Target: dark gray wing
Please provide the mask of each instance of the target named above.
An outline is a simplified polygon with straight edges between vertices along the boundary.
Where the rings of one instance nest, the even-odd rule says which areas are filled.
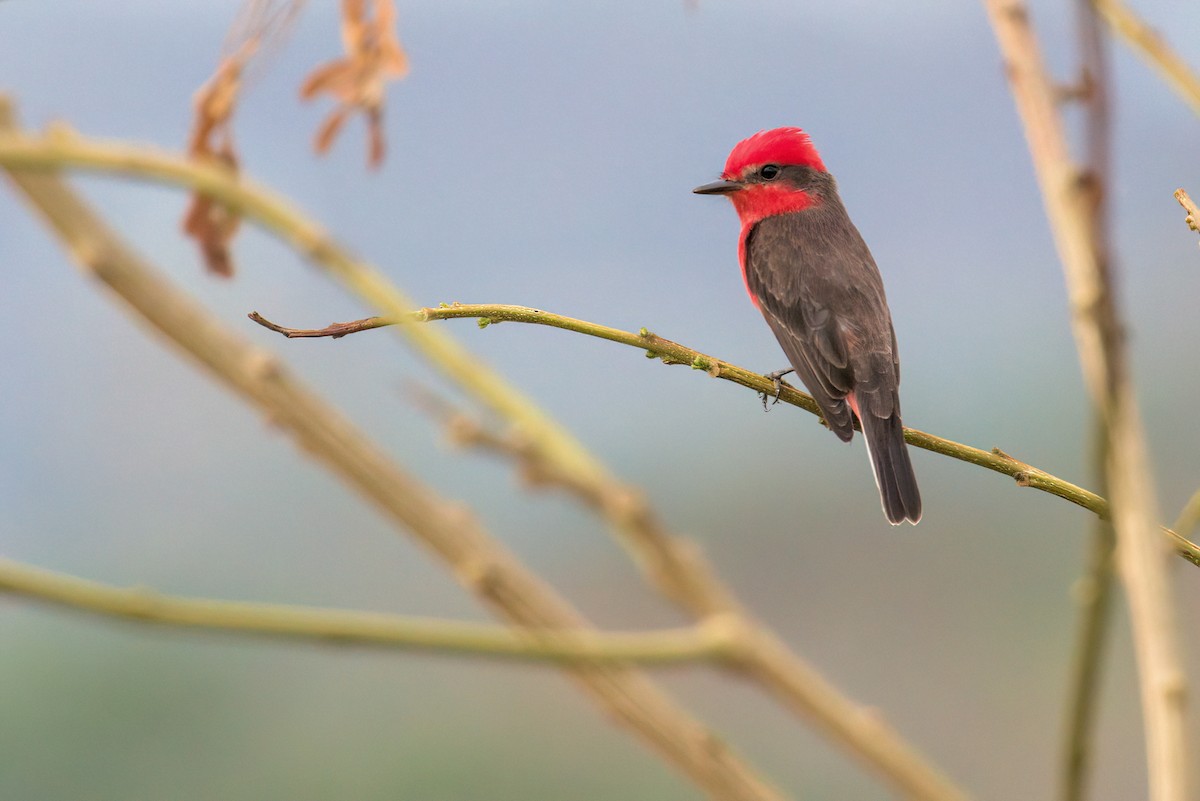
[[[866,245],[835,195],[804,211],[764,218],[748,234],[745,248],[747,285],[797,374],[821,408],[830,427],[845,441],[853,436],[852,415],[845,398],[853,390],[861,412],[887,419],[898,412],[898,364],[894,335],[879,272]]]

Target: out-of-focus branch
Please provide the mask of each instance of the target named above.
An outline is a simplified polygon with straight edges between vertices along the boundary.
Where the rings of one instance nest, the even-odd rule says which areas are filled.
[[[1091,743],[1105,647],[1111,614],[1115,576],[1113,562],[1115,542],[1110,521],[1095,520],[1086,572],[1076,583],[1072,594],[1078,606],[1079,626],[1068,684],[1067,716],[1061,798],[1065,801],[1081,801],[1085,796],[1087,772],[1090,765]]]
[[[388,519],[407,529],[448,565],[462,584],[515,625],[534,630],[583,630],[587,623],[573,607],[490,536],[466,510],[447,501],[395,464],[362,432],[294,378],[272,355],[249,344],[172,286],[118,238],[53,171],[27,171],[7,165],[6,172],[17,189],[47,223],[87,274],[107,285],[136,314],[295,440],[300,448],[372,502]],[[756,776],[735,752],[666,695],[640,671],[619,665],[575,664],[564,667],[613,718],[632,730],[713,798],[764,801],[781,796]],[[0,102],[0,132],[11,138],[15,125],[9,110]]]
[[[1173,529],[1178,532],[1182,532],[1180,536],[1187,536],[1195,529],[1200,520],[1200,490],[1198,490],[1189,500],[1184,506],[1174,524]]]
[[[1114,567],[1115,537],[1110,521],[1099,519],[1093,523],[1089,553],[1084,575],[1079,579],[1072,594],[1078,607],[1076,642],[1069,678],[1067,697],[1066,731],[1061,778],[1062,801],[1084,801],[1087,784],[1104,653],[1108,636],[1115,579]],[[1111,149],[1110,76],[1107,40],[1090,0],[1075,0],[1080,46],[1083,91],[1077,99],[1085,105],[1085,170],[1090,190],[1092,248],[1100,261],[1107,263],[1110,248],[1108,187],[1111,175]],[[1106,467],[1109,449],[1104,410],[1093,403],[1090,408],[1092,419],[1092,477],[1106,494]]]
[[[1178,54],[1168,45],[1161,35],[1143,21],[1121,0],[1091,0],[1092,5],[1116,34],[1122,39],[1159,73],[1168,84],[1196,113],[1200,115],[1200,78]]]
[[[1180,660],[1165,562],[1166,544],[1155,530],[1155,500],[1135,396],[1130,381],[1122,329],[1104,255],[1097,250],[1092,214],[1094,184],[1079,173],[1071,158],[1052,87],[1024,3],[1018,0],[984,0],[1007,66],[1014,98],[1023,121],[1035,169],[1068,284],[1074,330],[1085,380],[1095,406],[1103,411],[1109,450],[1105,474],[1112,501],[1112,519],[1117,540],[1117,559],[1129,602],[1139,673],[1152,801],[1186,801],[1190,752],[1186,743],[1186,677]]]
[[[500,304],[454,304],[411,311],[407,319],[426,321],[462,318],[478,319],[482,328],[502,321],[543,325],[592,336],[643,350],[647,355],[669,364],[688,365],[707,374],[762,393],[775,394],[773,381],[765,376],[705,354],[647,331],[634,333],[533,308]],[[1089,510],[1103,519],[1108,519],[1110,512],[1108,501],[1103,497],[1014,458],[997,448],[986,451],[911,428],[905,428],[906,441],[916,447],[976,465],[1014,478],[1019,486],[1031,487],[1056,496]],[[321,329],[297,329],[281,326],[254,312],[248,316],[261,325],[289,337],[335,337],[397,323],[397,318],[379,317],[334,324]],[[1171,530],[1162,528],[1180,557],[1200,567],[1200,547]],[[780,401],[819,415],[820,411],[810,396],[784,383],[779,396]],[[533,447],[527,442],[523,449],[532,453]]]
[[[868,764],[880,763],[902,771],[903,783],[914,788],[925,788],[913,798],[956,798],[955,789],[926,775],[918,758],[907,749],[879,714],[853,705],[811,667],[790,653],[784,644],[762,626],[747,618],[740,620],[743,636],[738,660],[730,663],[730,667],[775,690],[779,696],[797,711],[813,718],[832,737],[857,749],[869,743]],[[534,486],[557,486],[610,522],[633,508],[644,509],[639,525],[661,525],[639,498],[607,495],[590,486],[577,484],[571,475],[559,472],[516,432],[497,433],[432,394],[418,390],[415,395],[416,403],[443,424],[452,441],[513,461],[520,467],[520,476]],[[740,617],[733,614],[722,617],[737,621]]]
[[[554,464],[545,459],[529,440],[516,431],[497,431],[461,410],[429,389],[413,384],[408,393],[415,405],[442,427],[448,440],[456,447],[470,448],[513,462],[518,468],[520,479],[529,487],[556,487],[566,491],[588,508],[604,512],[607,506],[604,497],[596,492],[594,485],[578,483],[571,474],[558,470]]]
[[[1185,190],[1181,188],[1175,191],[1174,195],[1178,202],[1184,209],[1187,215],[1184,222],[1194,231],[1200,233],[1200,209]]]
[[[355,258],[315,222],[296,210],[283,198],[214,163],[197,163],[148,148],[89,141],[61,126],[43,137],[28,136],[16,130],[0,131],[0,165],[11,169],[44,170],[70,167],[136,176],[140,179],[188,187],[222,203],[246,219],[253,220],[317,264],[352,293],[387,316],[403,320],[415,305],[376,268]],[[482,404],[521,429],[550,460],[585,483],[620,484],[582,444],[538,407],[532,400],[451,337],[433,327],[401,324],[394,328],[428,362]],[[737,604],[697,548],[677,537],[653,539],[650,529],[626,526],[618,528],[619,539],[656,587],[674,601],[700,616],[732,611]]]
[[[1077,582],[1071,594],[1078,607],[1078,625],[1074,652],[1068,680],[1067,707],[1060,797],[1065,801],[1081,801],[1085,798],[1093,743],[1096,714],[1100,692],[1103,659],[1110,629],[1116,578],[1114,560],[1116,541],[1110,521],[1098,519],[1094,522],[1085,573]],[[1098,479],[1103,487],[1107,450],[1106,427],[1101,415],[1094,417],[1094,446],[1093,461]]]
[[[649,509],[644,500],[629,506],[630,513],[615,518],[618,537],[647,576],[664,594],[702,620],[714,615],[729,616],[746,632],[743,649],[747,672],[907,797],[950,801],[967,796],[884,723],[879,715],[852,702],[757,622],[745,615],[695,544],[645,522]],[[414,305],[376,269],[355,259],[314,222],[292,208],[285,200],[216,166],[193,164],[175,157],[128,146],[98,144],[62,130],[42,138],[0,129],[0,166],[19,171],[74,167],[117,173],[197,189],[262,225],[327,271],[335,279],[385,315],[404,319]],[[580,484],[605,485],[634,499],[641,497],[613,477],[569,432],[559,426],[526,396],[449,337],[429,326],[402,324],[395,327],[419,353],[448,378],[527,436],[543,457]],[[708,756],[721,763],[714,778],[725,779],[727,756],[721,746]],[[679,743],[692,766],[694,735]],[[372,464],[357,468],[370,478]],[[708,736],[699,727],[689,734]],[[628,713],[641,713],[635,704]],[[729,767],[735,777],[743,771]]]
[[[515,659],[524,661],[634,663],[648,666],[726,660],[735,650],[735,641],[719,618],[691,628],[641,632],[535,631],[493,625],[347,610],[176,597],[141,588],[117,587],[0,558],[0,592],[110,617],[181,627],[321,642],[336,645],[369,645],[411,650]]]

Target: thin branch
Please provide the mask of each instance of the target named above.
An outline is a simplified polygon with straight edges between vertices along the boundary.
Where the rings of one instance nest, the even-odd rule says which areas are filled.
[[[283,327],[268,320],[256,312],[252,312],[247,316],[253,321],[266,328],[289,338],[328,338],[337,339],[352,334],[398,324],[396,320],[377,316],[341,323],[333,323],[321,329],[299,329]]]
[[[346,610],[175,597],[140,587],[121,588],[0,558],[0,592],[104,616],[181,627],[322,642],[337,645],[368,645],[413,650],[515,659],[524,661],[634,663],[650,666],[726,660],[735,652],[735,642],[728,627],[704,624],[690,628],[642,632],[554,631],[523,630],[494,625]]]
[[[582,630],[587,623],[572,606],[489,535],[467,511],[447,501],[395,464],[361,431],[302,384],[270,354],[252,346],[170,284],[126,245],[53,171],[30,171],[8,168],[8,177],[32,207],[37,210],[85,272],[103,282],[137,314],[295,440],[300,448],[372,502],[388,519],[403,527],[447,563],[461,583],[512,623],[531,629]],[[660,690],[641,672],[625,666],[588,664],[563,668],[615,719],[633,731],[713,798],[764,801],[781,796],[756,776],[734,751]],[[0,102],[0,132],[16,129],[9,109]]]
[[[1173,526],[1173,530],[1190,535],[1200,521],[1200,490],[1196,491],[1185,505],[1181,511]]]
[[[1075,651],[1069,675],[1061,792],[1062,801],[1084,801],[1089,773],[1104,653],[1110,625],[1115,579],[1114,567],[1115,537],[1110,521],[1097,519],[1093,524],[1087,565],[1073,592],[1078,608],[1078,622]],[[1085,162],[1092,206],[1090,210],[1092,247],[1099,261],[1106,263],[1111,250],[1108,232],[1110,228],[1108,190],[1111,174],[1111,121],[1108,43],[1090,0],[1075,0],[1083,81],[1088,90],[1080,99],[1086,106]],[[1105,495],[1109,439],[1104,410],[1092,402],[1092,476]]]
[[[619,482],[572,435],[547,416],[533,401],[435,327],[403,324],[395,329],[440,372],[527,436],[544,457],[579,483],[608,486],[608,492],[630,498],[626,513],[616,516],[619,539],[651,582],[668,597],[702,620],[712,615],[733,615],[746,632],[745,658],[747,672],[905,795],[925,799],[961,799],[967,796],[874,714],[842,695],[814,669],[743,612],[696,545],[668,532],[639,494]],[[190,187],[213,197],[279,236],[384,315],[401,319],[415,306],[376,269],[354,258],[314,222],[293,209],[285,200],[226,170],[136,148],[91,142],[69,132],[37,137],[0,131],[0,166],[22,170],[52,170],[67,166],[132,175],[142,179]],[[362,466],[369,477],[371,465]]]
[[[482,328],[504,321],[543,325],[595,337],[636,348],[667,364],[685,365],[758,392],[775,394],[773,382],[765,376],[658,336],[645,330],[635,333],[527,307],[499,304],[465,304],[455,303],[408,312],[407,318],[418,322],[461,318],[478,319]],[[985,451],[912,428],[905,428],[905,440],[916,447],[979,466],[1014,478],[1018,486],[1034,488],[1061,498],[1090,511],[1106,520],[1110,517],[1109,502],[1103,497],[1014,458],[997,448]],[[332,325],[322,329],[292,329],[268,321],[255,311],[248,316],[262,325],[285,336],[333,336],[335,331],[346,333],[396,324],[398,318],[378,317]],[[820,412],[811,396],[784,383],[779,397],[781,401],[819,416]],[[1200,566],[1200,547],[1172,530],[1162,528],[1179,555],[1194,565]]]
[[[1178,202],[1184,209],[1187,215],[1184,222],[1194,231],[1200,233],[1200,209],[1184,189],[1180,188],[1175,191],[1174,195]]]
[[[1078,607],[1078,626],[1075,648],[1069,675],[1066,720],[1060,797],[1065,801],[1083,801],[1087,785],[1100,689],[1100,680],[1111,621],[1116,579],[1114,560],[1116,540],[1110,521],[1098,519],[1094,522],[1085,574],[1076,583],[1072,595]],[[1096,414],[1094,421],[1094,445],[1093,462],[1102,488],[1107,460],[1107,430],[1101,415]]]
[[[1090,762],[1090,749],[1096,713],[1096,701],[1099,693],[1101,671],[1115,588],[1113,560],[1115,541],[1110,522],[1097,519],[1091,542],[1091,552],[1086,573],[1076,584],[1073,593],[1077,603],[1080,625],[1069,679],[1067,726],[1062,798],[1066,801],[1081,801],[1084,797],[1085,783]]]
[[[1093,6],[1117,35],[1122,39],[1159,73],[1168,84],[1196,113],[1200,115],[1200,78],[1190,67],[1166,42],[1161,35],[1143,21],[1120,0],[1091,0]]]
[[[1073,327],[1086,383],[1095,406],[1103,410],[1109,448],[1105,475],[1112,499],[1112,520],[1117,540],[1117,559],[1129,602],[1140,681],[1151,801],[1186,801],[1190,752],[1187,747],[1185,705],[1187,680],[1181,663],[1165,562],[1166,542],[1154,531],[1157,513],[1149,463],[1128,368],[1121,323],[1104,254],[1096,250],[1093,184],[1083,181],[1071,158],[1049,78],[1023,2],[1019,0],[984,0],[1008,69],[1013,95],[1023,121],[1035,169],[1068,284]]]
[[[572,475],[558,470],[554,464],[543,458],[531,442],[517,431],[497,432],[480,421],[470,416],[434,392],[422,386],[413,384],[408,393],[414,404],[442,426],[449,441],[456,447],[472,448],[517,464],[520,480],[532,487],[556,487],[566,491],[586,507],[606,515],[606,498],[596,491],[596,486],[574,481]]]

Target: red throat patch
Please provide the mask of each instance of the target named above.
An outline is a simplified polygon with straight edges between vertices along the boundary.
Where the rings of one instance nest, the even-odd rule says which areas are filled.
[[[752,230],[761,220],[775,215],[798,212],[816,205],[818,200],[811,195],[801,190],[788,188],[782,185],[769,184],[749,186],[729,195],[741,222],[741,229],[739,239],[739,262],[747,292],[757,308],[759,305],[758,300],[750,290],[746,273],[747,262],[746,243]]]
[[[747,186],[729,196],[743,225],[747,229],[763,219],[771,216],[801,211],[815,205],[819,201],[815,197],[802,190],[793,188],[783,184],[758,184]]]
[[[722,177],[729,181],[741,181],[764,165],[771,164],[807,167],[822,172],[827,172],[825,165],[807,134],[799,127],[783,127],[759,132],[736,144],[727,159]],[[816,204],[818,199],[804,191],[783,183],[748,183],[738,190],[727,195],[732,202],[742,224],[739,242],[739,261],[745,282],[746,278],[746,244],[748,236],[756,224],[767,217],[801,211]],[[756,306],[759,302],[749,293]]]

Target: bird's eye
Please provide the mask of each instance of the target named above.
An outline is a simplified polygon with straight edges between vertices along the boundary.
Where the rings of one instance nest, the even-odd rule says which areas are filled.
[[[771,181],[778,177],[780,173],[780,169],[777,165],[771,164],[767,164],[760,168],[759,175],[763,180]]]

